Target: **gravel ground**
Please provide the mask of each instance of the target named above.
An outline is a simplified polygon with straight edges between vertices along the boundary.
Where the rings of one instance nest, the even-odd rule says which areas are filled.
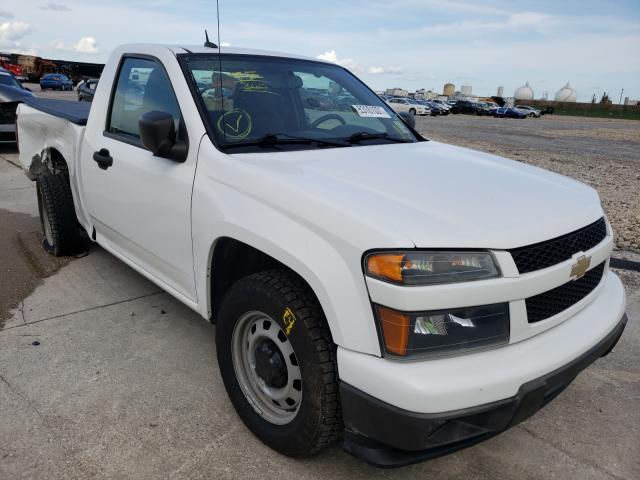
[[[640,122],[631,120],[617,120],[547,115],[537,119],[500,119],[463,115],[451,115],[444,117],[422,117],[417,119],[417,129],[429,139],[485,151],[531,164],[568,176],[592,186],[599,192],[606,212],[616,232],[616,245],[618,249],[640,253]]]

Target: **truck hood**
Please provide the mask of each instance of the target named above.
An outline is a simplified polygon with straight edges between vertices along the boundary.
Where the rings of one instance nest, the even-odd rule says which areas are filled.
[[[595,221],[603,215],[598,195],[591,187],[551,172],[493,155],[432,141],[407,144],[393,144],[286,152],[267,152],[233,155],[233,161],[239,161],[261,181],[240,181],[229,178],[227,183],[235,183],[234,187],[246,191],[250,184],[253,195],[284,213],[304,220],[320,231],[324,231],[362,248],[395,248],[402,245],[430,248],[478,248],[503,249],[532,244],[568,233]],[[389,240],[391,232],[403,235],[391,245],[375,243]]]

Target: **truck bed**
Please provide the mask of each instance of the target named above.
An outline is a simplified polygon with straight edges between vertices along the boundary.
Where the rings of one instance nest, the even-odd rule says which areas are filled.
[[[72,123],[83,126],[86,125],[91,106],[91,102],[82,102],[67,100],[49,99],[34,97],[29,97],[24,100],[25,104],[37,110],[57,117],[65,119]]]

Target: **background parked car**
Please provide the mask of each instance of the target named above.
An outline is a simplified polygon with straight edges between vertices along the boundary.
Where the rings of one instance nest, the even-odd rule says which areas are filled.
[[[23,90],[31,91],[26,87],[24,87],[20,81],[16,77],[12,72],[0,66],[0,85],[3,85]]]
[[[98,79],[89,79],[85,81],[78,84],[77,89],[78,101],[83,101],[92,102],[98,82]]]
[[[517,109],[509,107],[502,107],[495,110],[492,116],[503,118],[518,118],[522,119],[527,118],[528,115]]]
[[[541,111],[533,107],[529,106],[520,105],[516,105],[515,108],[521,111],[525,114],[531,117],[540,117],[542,113]]]
[[[421,103],[425,105],[431,109],[431,116],[444,115],[448,115],[450,112],[450,107],[427,100],[428,101],[421,101]]]
[[[418,103],[411,103],[416,102],[415,100],[403,98],[393,98],[387,101],[388,105],[395,111],[399,113],[405,112],[414,115],[429,115],[431,112],[429,108],[425,106]]]
[[[73,82],[66,75],[62,74],[47,74],[42,76],[40,80],[40,84],[41,90],[51,89],[56,90],[73,90]]]
[[[13,74],[4,68],[0,68],[0,143],[11,142],[15,142],[16,138],[15,134],[16,130],[16,111],[18,104],[28,97],[34,96],[29,89],[25,87],[17,80]]]
[[[478,112],[478,106],[476,102],[466,101],[467,100],[462,100],[456,102],[451,109],[451,113],[475,114],[479,113]]]

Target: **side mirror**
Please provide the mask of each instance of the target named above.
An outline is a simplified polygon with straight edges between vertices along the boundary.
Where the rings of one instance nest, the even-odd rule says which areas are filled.
[[[415,116],[408,112],[400,112],[399,115],[405,122],[407,124],[413,129],[415,129]]]
[[[156,156],[168,158],[178,161],[185,161],[187,152],[185,143],[176,140],[176,131],[173,117],[169,113],[161,111],[150,111],[145,113],[140,117],[139,124],[140,138],[144,146]]]

